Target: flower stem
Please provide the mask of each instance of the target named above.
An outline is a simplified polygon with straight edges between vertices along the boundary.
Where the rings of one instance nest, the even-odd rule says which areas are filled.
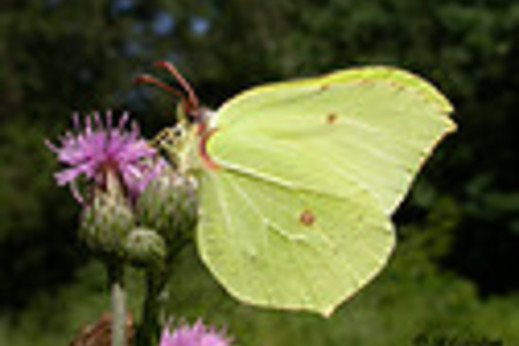
[[[146,273],[146,290],[142,313],[141,324],[139,327],[137,334],[137,346],[146,346],[158,344],[158,339],[160,335],[159,312],[159,303],[158,298],[159,294],[164,287],[165,283],[163,279],[151,270]]]
[[[146,272],[146,287],[145,296],[143,304],[140,324],[137,329],[135,346],[143,346],[158,345],[160,337],[161,329],[161,317],[163,318],[164,302],[159,298],[172,274],[174,260],[189,240],[185,239],[180,239],[174,244],[170,245],[169,252],[164,267],[149,269]]]
[[[108,272],[110,284],[111,296],[112,323],[111,328],[111,346],[127,346],[126,325],[126,320],[127,312],[126,314],[125,292],[123,284],[123,268],[121,264],[108,264]]]

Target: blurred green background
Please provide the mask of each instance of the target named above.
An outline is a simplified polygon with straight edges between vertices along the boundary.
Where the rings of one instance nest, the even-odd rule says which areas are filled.
[[[0,13],[0,345],[67,345],[83,324],[93,321],[109,308],[104,271],[75,240],[79,208],[66,189],[56,188],[51,176],[58,168],[42,140],[55,137],[70,125],[71,111],[89,112],[96,109],[131,110],[148,137],[173,121],[172,101],[160,91],[130,83],[139,73],[152,71],[151,62],[164,59],[175,62],[206,104],[214,108],[241,89],[266,82],[313,75],[357,65],[384,64],[407,68],[434,82],[454,102],[459,131],[442,143],[394,218],[398,226],[399,243],[386,271],[327,320],[311,314],[268,311],[241,305],[228,296],[204,269],[191,246],[182,253],[169,289],[169,313],[192,321],[199,316],[219,327],[226,326],[239,345],[418,345],[421,337],[465,341],[492,340],[507,345],[519,345],[519,279],[516,256],[519,252],[519,180],[515,166],[518,161],[519,57],[519,2],[511,0],[476,1],[398,0],[320,0],[201,0],[181,1],[98,0],[94,1],[44,0],[37,1],[1,0]],[[140,273],[131,272],[128,279],[131,307],[139,306]]]

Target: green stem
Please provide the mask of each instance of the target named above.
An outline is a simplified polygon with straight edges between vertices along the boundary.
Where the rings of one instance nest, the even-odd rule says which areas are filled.
[[[149,346],[158,344],[158,340],[160,333],[160,326],[158,318],[159,316],[159,308],[158,296],[164,286],[164,280],[159,279],[160,276],[150,270],[146,274],[146,293],[143,305],[141,324],[138,330],[137,337],[137,346]]]
[[[112,313],[111,326],[111,346],[127,346],[126,325],[126,320],[127,312],[126,314],[125,292],[123,284],[123,267],[119,264],[108,264],[108,272],[110,284],[111,296],[111,309]]]
[[[142,311],[141,322],[137,329],[136,342],[136,346],[144,346],[157,345],[159,341],[161,330],[161,326],[159,320],[161,313],[163,302],[160,302],[159,297],[171,275],[173,264],[173,260],[187,243],[187,240],[179,240],[174,246],[170,246],[170,250],[166,260],[166,265],[162,268],[148,269],[146,273],[146,291]]]

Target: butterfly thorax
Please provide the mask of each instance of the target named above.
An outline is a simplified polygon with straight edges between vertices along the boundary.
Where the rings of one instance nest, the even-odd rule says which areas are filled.
[[[202,143],[209,132],[213,130],[211,122],[214,112],[206,108],[200,108],[197,112],[196,122],[191,121],[181,113],[177,114],[178,123],[174,126],[165,128],[153,139],[152,143],[163,155],[166,159],[179,173],[188,174],[193,172],[202,168],[204,159],[201,154],[204,150],[204,143]]]

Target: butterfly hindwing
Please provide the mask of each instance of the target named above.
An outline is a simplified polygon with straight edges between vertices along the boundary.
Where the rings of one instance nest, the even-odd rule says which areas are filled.
[[[214,274],[230,293],[244,302],[279,308],[312,310],[327,315],[342,301],[355,292],[382,268],[394,244],[394,236],[391,225],[372,196],[352,183],[349,199],[285,185],[279,182],[266,180],[244,172],[229,170],[203,173],[201,197],[203,208],[198,231],[198,244],[202,258]]]

